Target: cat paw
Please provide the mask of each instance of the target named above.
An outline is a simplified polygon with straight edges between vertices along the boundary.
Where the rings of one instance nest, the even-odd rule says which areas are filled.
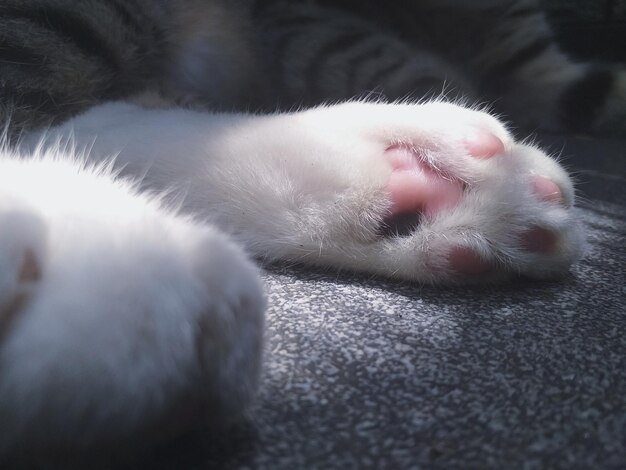
[[[583,237],[573,209],[574,191],[571,179],[559,164],[536,147],[517,143],[503,125],[491,115],[446,103],[430,103],[416,106],[350,103],[334,107],[313,109],[295,118],[307,134],[298,138],[302,146],[316,148],[317,160],[311,158],[304,176],[290,174],[292,182],[306,177],[308,182],[294,184],[301,192],[289,195],[291,201],[301,201],[309,206],[293,218],[293,224],[307,227],[292,253],[280,256],[317,264],[423,282],[449,282],[494,281],[517,275],[545,278],[562,275],[582,255]]]
[[[511,274],[521,274],[541,278],[562,274],[582,254],[582,234],[573,214],[574,192],[572,182],[560,165],[536,148],[516,143],[503,126],[489,115],[442,104],[430,104],[432,114],[442,112],[450,116],[444,128],[434,131],[430,140],[414,134],[394,139],[386,147],[384,157],[392,169],[386,187],[389,203],[385,220],[387,238],[382,242],[391,259],[396,260],[395,273],[404,273],[405,277],[436,281],[496,280]],[[398,220],[405,220],[407,214],[418,222],[407,232],[393,231]],[[412,258],[415,264],[411,267],[405,263]]]
[[[0,178],[3,189],[16,181],[25,187],[14,186],[41,217],[15,210],[16,204],[0,207],[0,289],[2,336],[0,340],[0,455],[16,452],[60,449],[73,450],[166,438],[195,425],[212,426],[240,415],[251,401],[259,375],[265,301],[256,269],[237,246],[212,227],[201,225],[163,209],[157,202],[135,193],[127,184],[55,156],[35,162],[0,160]],[[28,187],[28,181],[38,182],[36,187]]]
[[[571,185],[564,175],[546,165],[540,170],[542,155],[535,154],[537,169],[528,168],[522,184],[515,189],[502,187],[487,189],[488,177],[497,178],[495,171],[486,171],[485,179],[472,183],[460,179],[454,175],[435,169],[415,147],[394,144],[386,150],[385,157],[393,169],[386,187],[390,202],[389,213],[385,221],[387,236],[415,236],[415,232],[430,226],[430,230],[441,231],[441,238],[451,245],[447,258],[447,265],[440,263],[437,269],[454,277],[473,275],[498,275],[499,270],[515,269],[522,273],[522,265],[533,259],[541,263],[544,270],[550,270],[548,258],[559,257],[560,244],[568,242],[562,227],[553,226],[556,218],[565,216],[573,201],[573,193]],[[479,129],[470,140],[463,140],[467,157],[482,160],[495,159],[491,164],[496,166],[499,159],[530,159],[534,149],[513,144],[508,153],[503,142],[493,134]],[[510,190],[517,192],[515,200],[507,201],[503,193]],[[528,274],[543,275],[540,271],[527,264]],[[465,219],[463,229],[469,233],[460,233],[456,220]],[[517,204],[517,212],[509,208],[502,210],[496,206]],[[500,232],[509,230],[505,237],[514,240],[496,239]],[[458,242],[456,247],[451,236],[456,233]],[[569,243],[576,245],[578,241],[576,237]],[[528,207],[522,208],[524,198]],[[482,227],[475,222],[481,220]],[[508,181],[514,179],[510,174]]]

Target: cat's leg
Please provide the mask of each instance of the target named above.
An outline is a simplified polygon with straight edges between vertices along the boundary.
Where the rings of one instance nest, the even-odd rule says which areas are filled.
[[[175,214],[153,198],[138,194],[130,183],[115,179],[107,168],[90,169],[55,150],[33,157],[0,156],[0,382],[0,463],[7,453],[35,455],[43,448],[72,450],[94,446],[119,445],[130,438],[136,447],[142,438],[154,439],[172,435],[190,426],[214,423],[237,416],[248,405],[257,381],[261,352],[264,300],[256,270],[238,247],[215,229]]]
[[[74,132],[80,144],[91,145],[91,159],[117,152],[120,166],[143,177],[144,184],[157,189],[177,187],[184,191],[187,210],[206,215],[234,234],[257,256],[349,269],[423,282],[460,282],[500,279],[512,273],[543,277],[563,274],[582,252],[582,237],[573,209],[574,193],[571,181],[560,165],[536,148],[515,142],[500,122],[488,114],[449,104],[399,105],[348,103],[336,106],[318,108],[299,113],[268,116],[213,115],[180,110],[145,110],[125,104],[113,104],[93,110],[55,132]],[[399,217],[406,215],[421,219],[400,235],[393,234]]]

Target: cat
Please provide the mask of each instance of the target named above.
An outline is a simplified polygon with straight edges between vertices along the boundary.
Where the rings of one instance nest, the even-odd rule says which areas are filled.
[[[3,0],[0,4],[0,117],[6,128],[0,172],[0,455],[119,445],[132,437],[151,441],[173,435],[200,423],[217,425],[243,414],[257,387],[262,354],[265,299],[253,257],[262,261],[283,260],[425,283],[494,282],[522,275],[543,279],[562,275],[582,256],[585,238],[573,208],[575,196],[572,180],[560,164],[531,143],[519,141],[502,121],[484,108],[443,99],[441,91],[457,92],[468,101],[498,98],[498,106],[527,126],[615,135],[623,133],[626,93],[625,73],[569,61],[549,38],[547,25],[535,2],[487,1],[471,2],[417,0],[387,7],[389,15],[378,15],[379,3],[186,0]],[[468,22],[457,36],[450,36],[451,25]]]

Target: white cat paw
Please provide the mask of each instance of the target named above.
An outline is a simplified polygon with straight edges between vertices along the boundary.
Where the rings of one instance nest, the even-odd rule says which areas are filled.
[[[13,450],[76,448],[169,436],[194,425],[210,425],[239,415],[251,401],[260,370],[265,301],[256,269],[237,246],[215,230],[171,214],[146,197],[137,195],[126,184],[113,182],[110,176],[82,169],[76,164],[51,158],[23,164],[15,160],[0,161],[0,178],[22,182],[24,198],[37,212],[24,212],[18,204],[3,204],[0,208],[0,291],[2,335],[0,341],[0,455]],[[28,181],[37,181],[37,188],[28,186]]]
[[[447,105],[434,103],[423,107],[422,112],[433,114],[433,120],[425,127],[441,126],[430,133],[430,138],[424,138],[423,132],[400,135],[388,142],[384,157],[392,168],[385,188],[390,202],[386,218],[387,224],[393,226],[398,217],[408,214],[419,215],[419,224],[403,236],[393,236],[382,242],[392,258],[397,261],[395,271],[409,277],[422,277],[428,280],[461,281],[471,278],[485,280],[506,277],[507,273],[543,277],[561,274],[581,255],[582,236],[572,211],[574,196],[573,186],[567,174],[558,164],[536,148],[517,144],[503,126],[489,115]],[[421,270],[405,265],[412,258],[418,257]],[[447,115],[447,122],[438,122],[441,114]]]
[[[327,161],[326,178],[334,192],[332,198],[324,192],[325,208],[320,199],[315,220],[319,227],[307,231],[310,239],[299,244],[312,250],[305,259],[311,262],[376,273],[398,278],[428,282],[457,282],[498,280],[514,274],[542,278],[562,275],[582,254],[583,236],[573,211],[574,189],[570,178],[560,165],[537,148],[517,143],[499,121],[488,114],[445,103],[430,103],[416,106],[350,103],[339,106],[308,111],[296,119],[311,132],[307,137],[326,141],[333,152]],[[320,171],[312,165],[309,175]],[[320,153],[330,151],[322,146]]]

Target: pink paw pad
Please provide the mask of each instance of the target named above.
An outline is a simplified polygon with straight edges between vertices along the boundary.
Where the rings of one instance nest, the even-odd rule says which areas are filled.
[[[491,271],[491,265],[485,261],[475,252],[467,248],[461,247],[457,247],[452,250],[449,255],[448,260],[450,264],[457,273],[465,275],[479,275]]]
[[[485,131],[479,130],[467,137],[464,142],[466,148],[470,154],[472,156],[479,159],[487,159],[503,153],[506,151],[503,143],[496,135]]]
[[[463,184],[459,181],[437,172],[424,161],[416,150],[406,145],[396,144],[387,149],[386,156],[393,169],[388,186],[391,202],[391,211],[392,215],[411,213],[418,213],[430,217],[445,209],[455,206],[461,197],[463,190]],[[480,159],[486,159],[505,152],[503,141],[494,135],[486,131],[476,130],[462,142],[471,156]]]
[[[552,202],[563,203],[563,198],[562,193],[558,185],[552,181],[544,177],[540,176],[535,176],[532,183],[534,193],[541,199],[548,202]]]
[[[522,236],[522,247],[529,252],[542,253],[546,254],[552,252],[556,247],[558,240],[557,234],[547,229],[540,227],[533,227]]]
[[[550,253],[556,248],[558,241],[558,235],[552,231],[541,227],[531,227],[522,237],[522,247],[528,251],[538,253]],[[532,183],[533,191],[537,197],[546,202],[559,203],[563,203],[563,195],[558,185],[549,179],[542,176],[534,176]]]
[[[399,214],[418,213],[430,217],[447,208],[452,207],[458,202],[462,194],[463,187],[461,182],[446,177],[433,170],[427,163],[423,161],[414,149],[400,145],[394,145],[387,150],[386,155],[393,168],[387,187],[391,201],[391,213],[392,217]]]

